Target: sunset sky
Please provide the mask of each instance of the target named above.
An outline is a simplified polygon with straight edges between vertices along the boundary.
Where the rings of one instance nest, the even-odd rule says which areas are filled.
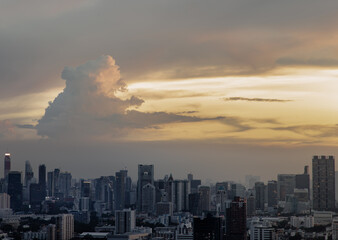
[[[261,175],[264,180],[275,179],[277,173],[301,173],[304,165],[311,165],[311,155],[338,155],[338,1],[334,0],[218,0],[141,0],[137,1],[125,0],[91,0],[27,1],[5,0],[0,2],[0,153],[4,154],[8,149],[12,154],[13,168],[23,169],[25,160],[30,160],[35,168],[44,162],[48,169],[58,167],[72,172],[75,177],[96,177],[113,174],[126,166],[135,180],[138,163],[155,164],[156,178],[171,173],[179,179],[191,172],[198,178],[216,180],[243,180],[246,174]]]

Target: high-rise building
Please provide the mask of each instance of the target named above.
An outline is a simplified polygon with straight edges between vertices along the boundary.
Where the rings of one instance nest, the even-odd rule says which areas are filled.
[[[255,197],[256,205],[255,203],[256,210],[259,210],[264,211],[265,203],[265,193],[266,187],[264,183],[262,182],[256,182],[255,185]]]
[[[39,185],[41,186],[42,194],[43,198],[45,198],[47,194],[47,190],[46,175],[46,166],[43,164],[39,166]]]
[[[200,201],[200,208],[202,212],[206,212],[210,211],[210,202],[211,198],[210,191],[210,187],[208,186],[201,186],[199,187]]]
[[[146,195],[143,194],[143,187],[148,184],[154,185],[154,166],[152,165],[143,165],[139,164],[138,167],[138,173],[137,192],[137,206],[139,211],[141,211],[144,204],[143,205],[143,201],[142,197]]]
[[[22,189],[21,176],[21,172],[16,171],[12,171],[8,173],[8,190],[7,192],[10,196],[10,204],[13,211],[20,211],[22,208],[23,193]]]
[[[86,197],[90,198],[91,186],[91,182],[89,181],[81,180],[81,197]]]
[[[141,210],[144,214],[145,213],[151,214],[155,212],[155,186],[149,183],[142,187],[142,197],[141,195],[142,201],[142,205]]]
[[[200,193],[193,193],[189,194],[189,211],[192,215],[197,216],[201,215],[200,200]]]
[[[0,209],[9,209],[10,207],[10,196],[6,193],[0,193]]]
[[[210,214],[208,214],[206,218],[194,217],[193,222],[193,236],[194,240],[222,240],[223,238],[223,228],[222,219],[219,217],[214,217]]]
[[[47,193],[49,197],[55,196],[54,195],[54,172],[52,171],[50,172],[48,172],[47,175],[47,187],[48,193]]]
[[[312,160],[313,180],[313,208],[316,210],[335,210],[335,160],[333,156],[314,156]]]
[[[35,209],[39,209],[40,207],[41,202],[45,199],[45,191],[42,186],[42,185],[34,183],[32,183],[31,185],[30,183],[29,196],[29,201],[31,206]]]
[[[273,207],[273,208],[277,207],[278,203],[277,183],[277,182],[278,181],[271,180],[273,181],[268,181],[267,188],[267,194],[268,200],[267,198],[268,206],[269,207]]]
[[[123,234],[128,232],[132,232],[135,228],[136,224],[136,215],[134,210],[129,209],[126,209],[122,210],[116,210],[115,213],[115,234]]]
[[[4,164],[4,178],[7,179],[8,175],[9,171],[10,173],[11,167],[11,154],[9,153],[5,153]]]
[[[256,209],[256,205],[255,198],[252,193],[247,199],[247,217],[250,217],[255,216]]]
[[[64,197],[69,197],[71,194],[71,183],[72,177],[71,173],[67,172],[61,172],[59,176],[59,191],[63,196]]]
[[[115,177],[115,209],[117,210],[121,210],[125,208],[126,204],[125,198],[126,196],[126,188],[127,174],[127,170],[121,170],[118,172],[116,172]]]
[[[189,209],[189,196],[191,188],[190,187],[190,182],[187,180],[175,180],[173,186],[173,202],[174,210],[175,212],[186,211]]]
[[[25,163],[25,179],[24,186],[28,188],[29,190],[29,186],[34,176],[34,175],[30,162],[27,160]]]
[[[246,223],[246,200],[239,197],[235,197],[233,201],[230,203],[230,207],[227,209],[226,216],[226,235],[227,239],[236,240],[246,240],[247,238]]]
[[[71,214],[62,214],[58,216],[57,215],[56,224],[56,240],[68,240],[72,238],[73,238],[74,232],[74,216]]]
[[[295,175],[293,174],[278,174],[277,179],[277,185],[278,197],[279,201],[285,201],[286,199],[286,195],[289,195],[294,193],[295,185]]]
[[[298,189],[307,189],[308,193],[308,200],[310,200],[310,177],[308,169],[308,166],[305,166],[304,169],[304,173],[302,174],[297,174],[295,177],[295,188]]]
[[[52,196],[59,197],[59,185],[60,169],[54,169],[53,176],[54,188],[53,193],[54,191],[54,195]]]

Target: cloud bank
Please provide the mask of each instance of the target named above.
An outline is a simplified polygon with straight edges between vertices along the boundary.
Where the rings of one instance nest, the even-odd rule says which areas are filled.
[[[120,137],[128,134],[130,129],[143,128],[158,128],[163,124],[183,122],[196,122],[210,120],[225,121],[224,117],[206,118],[202,118],[194,116],[187,116],[179,114],[163,112],[142,112],[135,110],[145,101],[135,96],[125,99],[117,96],[117,93],[127,91],[127,84],[121,79],[119,67],[115,64],[115,60],[110,56],[102,56],[97,59],[88,62],[75,68],[69,67],[63,68],[62,77],[66,82],[66,86],[62,92],[51,102],[46,110],[44,115],[38,122],[36,127],[38,135],[53,138],[81,138],[85,136],[108,136],[112,138]],[[236,128],[240,123],[236,123]]]
[[[237,97],[231,97],[227,98],[224,98],[224,101],[241,101],[258,102],[289,102],[293,100],[277,99],[261,98],[253,98]]]

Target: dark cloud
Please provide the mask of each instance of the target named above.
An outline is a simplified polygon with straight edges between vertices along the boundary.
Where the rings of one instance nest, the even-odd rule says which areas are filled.
[[[224,101],[241,101],[258,102],[289,102],[293,100],[277,99],[261,98],[253,98],[237,97],[231,97],[227,98],[223,98]]]
[[[329,58],[323,59],[305,59],[287,58],[281,58],[276,61],[277,64],[287,66],[302,66],[329,67],[337,67],[338,65],[338,59],[327,59]]]

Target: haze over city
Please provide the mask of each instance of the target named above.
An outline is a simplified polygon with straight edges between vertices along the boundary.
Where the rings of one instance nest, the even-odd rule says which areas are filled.
[[[155,164],[155,178],[172,173],[175,178],[183,178],[189,172],[201,179],[243,181],[246,174],[261,176],[261,180],[275,179],[278,173],[300,173],[305,165],[311,165],[312,155],[338,155],[337,144],[338,59],[337,54],[337,1],[298,0],[268,1],[253,0],[204,1],[200,0],[174,1],[91,1],[87,0],[61,1],[12,1],[0,1],[0,153],[11,152],[13,169],[23,169],[26,160],[30,161],[35,170],[41,162],[50,168],[60,168],[72,172],[73,176],[90,178],[110,174],[126,167],[130,175],[136,178],[138,164]]]

